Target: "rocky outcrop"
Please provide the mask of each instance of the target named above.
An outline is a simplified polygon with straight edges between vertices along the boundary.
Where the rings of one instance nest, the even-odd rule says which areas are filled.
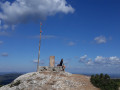
[[[39,70],[37,71],[42,72],[44,71],[45,72],[59,72],[63,71],[63,70],[62,66],[53,67],[43,66],[39,66]]]
[[[74,75],[70,73],[64,72],[31,72],[33,73],[28,73],[19,77],[16,79],[11,83],[7,85],[0,88],[0,90],[100,90],[91,85],[90,81],[90,77],[79,75]]]

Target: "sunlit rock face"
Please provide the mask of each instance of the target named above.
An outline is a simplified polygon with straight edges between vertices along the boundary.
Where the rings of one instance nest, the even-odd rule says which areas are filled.
[[[44,71],[45,72],[62,72],[63,70],[62,66],[53,67],[43,66],[39,66],[39,70],[37,71],[42,72]]]
[[[0,88],[0,90],[100,90],[96,88],[91,85],[90,81],[90,77],[85,76],[81,75],[74,75],[70,73],[66,72],[31,72],[33,73],[28,73],[24,75],[22,75],[16,79],[11,83]],[[89,88],[91,89],[88,89]]]

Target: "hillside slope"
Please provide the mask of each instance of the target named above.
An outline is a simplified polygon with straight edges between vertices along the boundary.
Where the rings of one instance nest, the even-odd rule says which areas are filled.
[[[11,74],[0,75],[0,85],[5,85],[10,83],[15,79],[21,75],[23,74],[17,73],[9,73]]]
[[[57,73],[53,72],[40,72],[42,73],[36,72],[32,72],[34,73],[28,73],[24,75],[22,75],[20,76],[11,83],[7,85],[0,88],[0,90],[99,90],[99,89],[94,87],[90,82],[90,77],[82,75],[71,74],[66,72],[61,72]]]

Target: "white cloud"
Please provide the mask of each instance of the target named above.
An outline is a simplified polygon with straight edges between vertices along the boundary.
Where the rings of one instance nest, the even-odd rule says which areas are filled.
[[[40,60],[39,62],[40,64],[44,64],[44,62]],[[33,60],[34,63],[38,63],[38,60]]]
[[[69,46],[73,46],[77,43],[71,41],[71,42],[68,43]]]
[[[111,56],[113,57],[109,57],[109,62],[110,60],[111,64],[120,64],[120,58],[119,58],[116,56]]]
[[[2,21],[0,19],[0,30],[2,29],[2,25],[1,27]]]
[[[88,65],[94,65],[93,61],[91,60],[93,59],[89,59],[86,63]]]
[[[2,53],[1,56],[7,57],[8,55],[8,53]]]
[[[0,36],[11,36],[11,34],[7,32],[3,31],[0,31]]]
[[[38,63],[38,60],[33,60],[34,63]]]
[[[97,56],[95,59],[95,62],[98,63],[106,63],[107,58],[101,56]]]
[[[85,55],[81,57],[80,58],[81,62],[82,61],[87,59],[87,55]]]
[[[95,63],[107,65],[116,65],[120,64],[120,58],[119,58],[116,56],[109,57],[97,56],[95,59]]]
[[[9,25],[5,24],[4,25],[0,25],[0,29],[3,29],[4,30],[9,28]]]
[[[64,14],[73,13],[74,11],[74,9],[65,1],[67,0],[16,0],[12,3],[8,1],[4,2],[5,3],[1,2],[0,3],[0,7],[1,11],[0,14],[0,18],[5,24],[14,25],[21,23],[25,23],[31,21],[41,21],[39,20],[44,19],[48,16],[52,16],[58,13],[66,13]]]
[[[2,27],[2,29],[8,29],[10,27],[6,24],[5,23]]]
[[[87,65],[90,65],[99,66],[97,65],[102,66],[119,66],[120,64],[120,58],[116,56],[108,57],[98,56],[94,59],[93,60],[91,59],[86,59],[88,58],[87,55],[85,55],[81,57],[80,58],[79,62],[81,62]]]
[[[2,22],[0,19],[0,26]]]
[[[0,41],[0,44],[3,44],[3,41]]]
[[[104,43],[108,42],[107,41],[106,37],[103,36],[99,36],[94,39],[96,43],[100,44]]]
[[[89,60],[87,55],[85,55],[81,57],[80,58],[79,62],[81,62],[87,65],[94,65],[93,61],[91,61],[93,60],[89,58]]]
[[[119,61],[120,59],[120,58],[116,57],[117,56],[113,56],[109,58],[111,61]]]

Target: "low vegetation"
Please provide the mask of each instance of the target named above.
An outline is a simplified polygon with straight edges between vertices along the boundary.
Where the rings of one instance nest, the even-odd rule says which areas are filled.
[[[10,87],[18,86],[20,84],[20,80],[17,81],[10,84]]]
[[[112,79],[113,81],[117,83],[120,88],[120,79]]]
[[[103,75],[105,74],[99,74],[101,75],[95,74],[97,75],[92,75],[91,78],[91,83],[95,86],[101,89],[102,90],[118,90],[120,84],[120,80],[118,79],[111,79],[109,75],[107,74]]]

